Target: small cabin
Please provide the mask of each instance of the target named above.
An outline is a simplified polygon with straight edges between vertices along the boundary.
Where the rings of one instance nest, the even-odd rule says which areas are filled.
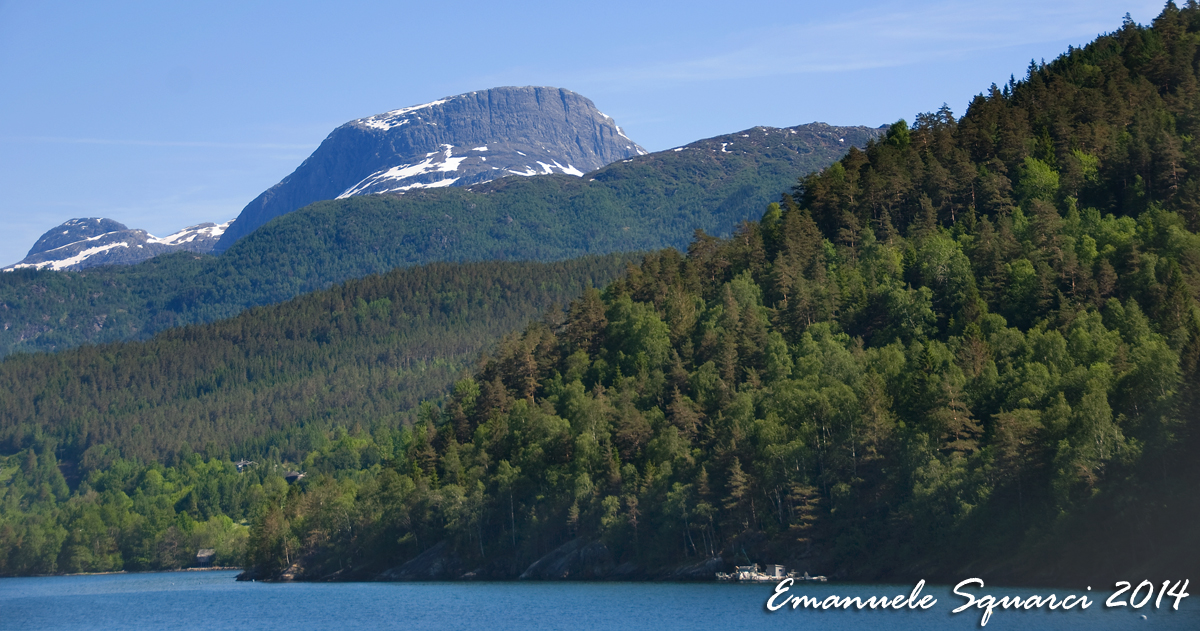
[[[250,461],[243,459],[235,463],[236,469],[240,473],[247,467],[255,465],[255,461]]]
[[[787,573],[785,566],[776,564],[768,564],[765,569],[765,574],[770,577],[775,578],[785,578]]]
[[[288,484],[293,484],[307,475],[303,472],[291,471],[284,476]]]
[[[199,549],[194,560],[194,565],[197,567],[209,567],[212,565],[215,558],[215,549]]]

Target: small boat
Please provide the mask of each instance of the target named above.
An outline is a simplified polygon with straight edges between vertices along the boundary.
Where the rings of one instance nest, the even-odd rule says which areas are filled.
[[[794,572],[789,573],[788,577],[800,581],[827,582],[827,577],[822,575],[816,576],[811,576],[805,571],[802,576],[796,576]]]

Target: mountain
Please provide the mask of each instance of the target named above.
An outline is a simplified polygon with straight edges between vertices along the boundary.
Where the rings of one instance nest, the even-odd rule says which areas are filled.
[[[828,165],[852,147],[868,145],[882,130],[865,127],[836,127],[815,123],[784,129],[760,127],[696,142],[671,150],[623,159],[578,178],[562,174],[504,178],[475,186],[409,190],[406,194],[362,195],[320,202],[273,220],[216,257],[178,254],[159,257],[138,265],[62,273],[22,269],[0,275],[0,356],[19,351],[55,351],[82,344],[144,338],[169,327],[228,318],[251,306],[275,303],[353,278],[428,262],[500,259],[555,260],[591,254],[686,247],[696,229],[727,236],[742,221],[756,219],[763,206],[794,186],[800,176]]]
[[[104,218],[80,218],[69,220],[43,234],[34,245],[23,260],[0,270],[6,272],[26,268],[56,270],[77,270],[104,265],[137,263],[159,255],[179,251],[206,253],[211,251],[229,224],[205,223],[188,227],[160,239],[140,229],[131,229],[116,221]]]
[[[509,177],[470,187],[416,190],[400,195],[369,195],[319,202],[270,222],[244,240],[245,253],[256,252],[255,265],[269,266],[297,278],[309,276],[317,268],[333,269],[352,251],[384,268],[435,260],[556,259],[610,252],[652,250],[670,246],[685,250],[697,229],[716,235],[729,235],[739,223],[759,217],[762,207],[795,185],[797,174],[812,172],[843,154],[847,146],[864,146],[882,130],[864,127],[834,127],[816,123],[785,129],[760,127],[614,163],[581,177],[546,175],[528,178]],[[226,254],[243,252],[241,243]]]
[[[549,87],[502,87],[463,94],[351,121],[335,129],[294,172],[250,202],[219,241],[215,251],[221,252],[271,219],[317,201],[358,195],[475,184],[510,175],[565,174],[580,176],[614,161],[647,153],[626,136],[611,118],[601,113],[589,99],[568,90]]]

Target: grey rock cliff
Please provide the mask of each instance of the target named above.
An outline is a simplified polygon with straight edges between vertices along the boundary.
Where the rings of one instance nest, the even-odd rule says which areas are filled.
[[[377,576],[375,580],[392,581],[411,581],[452,580],[458,578],[463,574],[462,563],[447,541],[442,541],[399,567],[388,570]]]
[[[608,548],[601,542],[586,542],[580,539],[574,539],[547,554],[535,562],[518,577],[522,580],[543,580],[580,579],[587,580],[602,579],[613,573],[616,565]]]
[[[611,118],[601,113],[589,99],[568,90],[550,87],[501,87],[464,94],[352,121],[336,128],[294,172],[250,202],[220,239],[215,249],[218,253],[271,219],[317,201],[357,195],[449,186],[468,186],[506,176],[563,173],[580,175],[624,158],[646,153],[625,135]]]

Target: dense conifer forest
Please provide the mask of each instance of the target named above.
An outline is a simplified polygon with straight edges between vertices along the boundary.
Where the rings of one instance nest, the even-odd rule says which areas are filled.
[[[160,497],[162,524],[174,511],[176,534],[150,537],[160,551],[176,540],[244,542],[245,564],[261,579],[453,578],[711,576],[712,563],[778,562],[803,570],[855,579],[961,578],[966,570],[989,581],[1039,582],[1129,580],[1132,574],[1184,578],[1200,567],[1195,525],[1200,517],[1200,302],[1200,83],[1200,5],[1172,4],[1147,28],[1126,20],[1121,28],[976,98],[960,120],[946,109],[893,124],[884,138],[812,175],[726,239],[696,233],[685,254],[671,249],[647,255],[624,276],[506,337],[445,398],[425,400],[411,423],[372,425],[380,409],[355,411],[377,395],[364,390],[340,403],[312,442],[288,452],[307,477],[289,486],[271,468],[239,478],[218,448],[207,459],[178,449],[169,469],[117,459],[92,469],[77,491],[56,477],[53,439],[67,444],[64,418],[23,421],[20,448],[0,470],[6,491],[0,545],[8,546],[6,574],[48,570],[25,557],[23,541],[40,541],[59,567],[99,567],[97,558],[140,559],[136,547],[122,548],[121,507]],[[84,456],[111,457],[106,448],[79,444]],[[71,530],[59,525],[75,515],[92,526]],[[112,364],[117,375],[136,370],[133,360]],[[556,549],[558,574],[540,573]],[[201,469],[214,470],[210,483],[193,482]]]
[[[392,456],[390,438],[411,422],[420,401],[439,397],[472,366],[481,350],[553,305],[565,303],[589,287],[605,285],[627,266],[628,254],[551,263],[435,264],[373,276],[277,305],[253,309],[233,319],[167,331],[145,342],[89,346],[52,355],[16,355],[0,363],[0,574],[99,571],[187,566],[197,547],[217,547],[225,564],[239,564],[246,529],[229,520],[245,521],[272,486],[285,487],[283,476],[309,456],[340,440],[373,436],[371,449],[354,451],[354,468]],[[258,463],[239,475],[232,464],[245,457]],[[333,449],[340,467],[346,452]]]

